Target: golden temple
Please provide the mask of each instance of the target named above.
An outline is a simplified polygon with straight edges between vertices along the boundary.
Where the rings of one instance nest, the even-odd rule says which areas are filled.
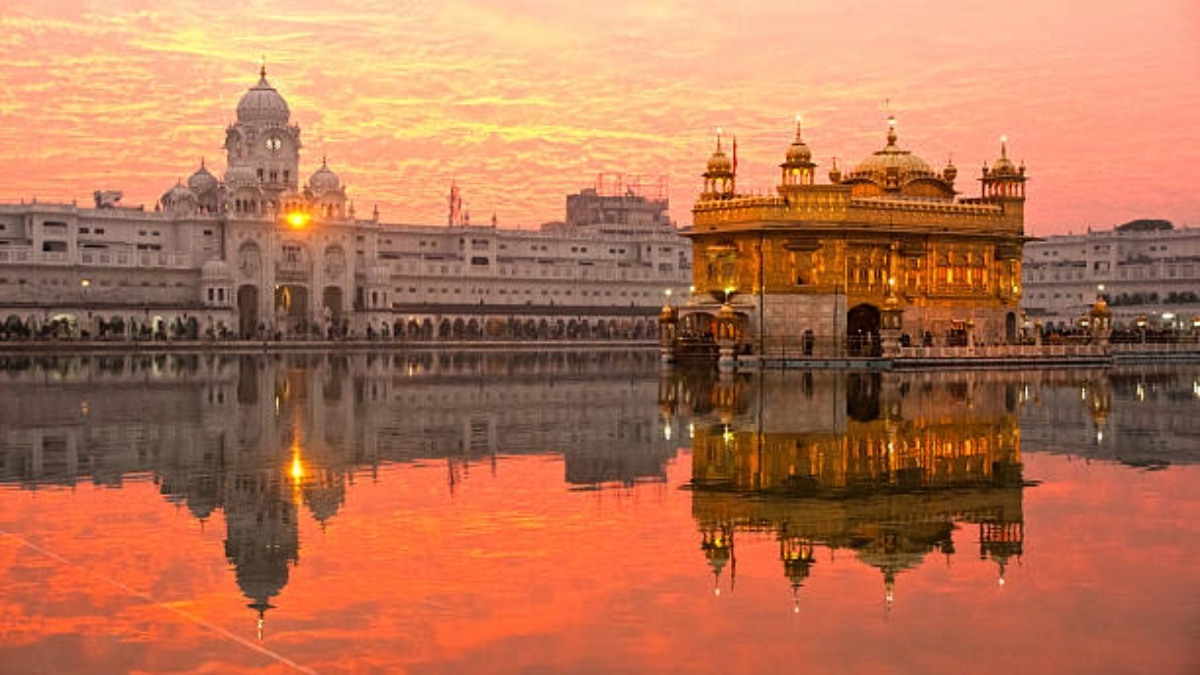
[[[834,159],[827,184],[817,184],[813,153],[802,136],[800,120],[780,168],[780,182],[772,195],[751,195],[737,192],[736,163],[725,154],[720,136],[703,175],[704,187],[693,209],[694,226],[687,234],[693,241],[693,295],[685,306],[663,308],[664,338],[683,345],[728,344],[739,354],[771,355],[786,352],[816,357],[881,356],[889,346],[954,346],[1017,343],[1021,271],[1026,171],[1008,158],[1007,141],[1002,138],[999,159],[982,167],[979,197],[962,197],[956,187],[957,169],[951,162],[938,172],[918,156],[898,145],[895,117],[889,117],[885,146],[843,174]]]

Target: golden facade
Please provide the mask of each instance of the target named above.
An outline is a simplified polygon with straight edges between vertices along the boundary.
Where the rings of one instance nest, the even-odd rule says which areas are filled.
[[[982,169],[980,197],[962,199],[955,188],[957,169],[951,164],[936,172],[922,159],[898,146],[894,119],[890,119],[886,145],[844,175],[834,162],[827,184],[815,184],[815,164],[797,122],[796,136],[781,166],[781,179],[774,195],[748,195],[737,192],[735,165],[722,151],[720,139],[703,175],[705,187],[693,209],[693,299],[679,311],[681,335],[717,335],[721,306],[729,304],[737,317],[736,337],[741,351],[755,350],[766,354],[799,347],[813,355],[869,355],[878,353],[888,309],[897,319],[897,339],[906,334],[908,343],[943,346],[1016,342],[1024,231],[1025,168],[1008,160],[1006,143],[1002,142],[1000,159]]]

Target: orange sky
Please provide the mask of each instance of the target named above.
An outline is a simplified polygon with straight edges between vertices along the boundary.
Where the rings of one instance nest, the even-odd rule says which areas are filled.
[[[601,170],[670,177],[673,216],[686,225],[717,125],[738,135],[740,184],[753,190],[771,189],[798,111],[823,177],[835,155],[845,169],[884,144],[886,99],[899,119],[900,144],[940,168],[951,154],[959,169],[958,188],[973,195],[980,162],[995,157],[1000,133],[1009,134],[1011,156],[1026,161],[1032,178],[1026,230],[1038,235],[1107,227],[1135,217],[1159,217],[1200,226],[1200,121],[1200,5],[1192,0],[1011,0],[1001,3],[876,0],[700,3],[686,1],[464,0],[0,0],[0,199],[87,200],[95,188],[124,190],[127,204],[150,203],[206,156],[212,169],[225,168],[220,145],[240,95],[256,81],[257,58],[266,53],[271,82],[283,93],[303,131],[303,173],[314,171],[325,153],[364,215],[376,203],[387,222],[444,223],[447,186],[456,178],[476,222],[486,222],[494,209],[502,226],[526,226],[562,217],[565,194],[589,184]]]

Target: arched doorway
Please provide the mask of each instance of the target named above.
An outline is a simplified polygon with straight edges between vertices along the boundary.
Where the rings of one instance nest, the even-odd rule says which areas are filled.
[[[1005,319],[1005,334],[1007,343],[1012,344],[1017,341],[1017,319],[1015,313],[1011,312],[1007,312]]]
[[[256,337],[259,321],[258,311],[259,303],[259,290],[256,286],[248,285],[238,287],[237,296],[237,302],[239,321],[238,334],[245,339],[250,339]]]
[[[286,335],[307,329],[305,323],[308,316],[308,291],[306,287],[298,285],[286,284],[277,287],[275,293],[275,312],[277,329],[281,331]]]
[[[337,286],[328,286],[324,288],[322,296],[322,312],[327,324],[324,328],[327,330],[332,326],[337,327],[341,325],[343,312],[343,292],[341,287]]]
[[[879,338],[880,320],[880,312],[878,308],[867,304],[860,304],[851,309],[847,316],[847,353],[852,356],[877,356],[882,352]]]

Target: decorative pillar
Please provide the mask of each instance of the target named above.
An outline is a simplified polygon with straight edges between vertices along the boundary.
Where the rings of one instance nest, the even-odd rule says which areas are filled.
[[[1090,324],[1093,340],[1097,343],[1103,345],[1108,345],[1111,334],[1111,312],[1102,296],[1098,296],[1089,314],[1091,319]]]
[[[884,303],[884,307],[881,311],[880,324],[880,334],[883,357],[892,358],[899,356],[903,323],[902,319],[903,311],[900,307],[897,298],[893,295],[889,294]]]
[[[720,369],[733,369],[736,364],[736,350],[738,342],[738,331],[736,315],[732,307],[726,302],[721,306],[717,323],[719,356],[718,365]]]
[[[677,311],[669,304],[669,297],[662,309],[658,318],[659,332],[660,358],[663,363],[671,363],[674,359],[673,349],[677,336],[678,320]]]

